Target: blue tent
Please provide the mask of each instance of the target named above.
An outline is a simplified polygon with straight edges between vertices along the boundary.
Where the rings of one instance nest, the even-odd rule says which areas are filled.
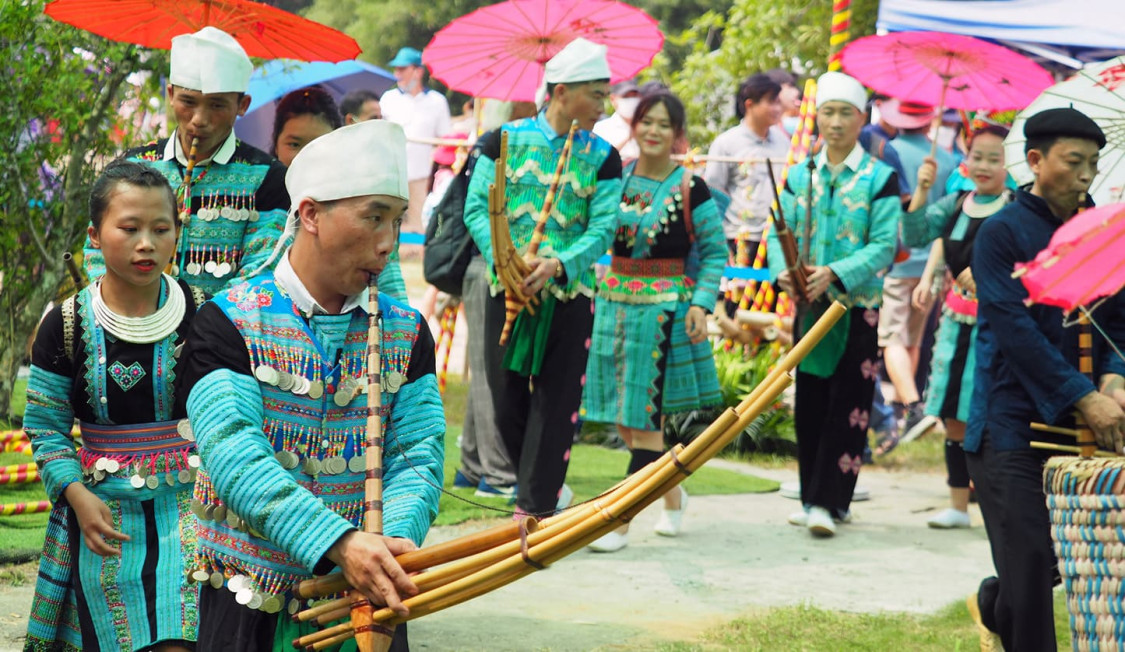
[[[252,75],[247,93],[251,96],[251,103],[247,113],[236,121],[235,132],[240,139],[268,152],[272,145],[271,141],[276,104],[288,92],[314,84],[319,84],[329,92],[338,103],[345,94],[353,90],[366,89],[380,95],[396,83],[391,73],[377,66],[358,60],[350,60],[337,63],[317,62],[309,63],[281,60],[272,60],[257,68]]]
[[[1085,62],[1104,60],[1125,53],[1125,0],[881,0],[877,24],[878,31],[938,31],[962,34],[994,40],[1045,59],[1074,68],[1081,68]]]

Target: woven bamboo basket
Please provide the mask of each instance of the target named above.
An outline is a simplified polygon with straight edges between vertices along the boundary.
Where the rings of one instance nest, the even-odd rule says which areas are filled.
[[[1121,650],[1125,645],[1125,458],[1084,458],[1060,456],[1049,459],[1044,472],[1044,487],[1051,520],[1051,533],[1067,598],[1073,650]]]

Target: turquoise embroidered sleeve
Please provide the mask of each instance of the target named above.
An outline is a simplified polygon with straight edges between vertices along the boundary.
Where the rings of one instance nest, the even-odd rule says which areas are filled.
[[[944,229],[956,207],[959,193],[954,193],[944,197],[940,200],[920,210],[902,214],[902,234],[904,244],[909,247],[923,247],[939,237]]]
[[[252,276],[273,270],[258,269],[266,263],[283,233],[287,217],[286,211],[281,209],[260,210],[258,222],[248,222],[241,244],[242,256],[237,274],[228,279],[225,287],[236,285]]]
[[[869,214],[869,223],[868,236],[862,247],[850,254],[828,265],[850,293],[855,288],[874,279],[877,273],[890,265],[893,261],[902,210],[898,195],[889,195],[872,201]],[[886,175],[877,175],[878,179],[886,180]]]
[[[262,400],[258,384],[253,378],[227,369],[219,369],[204,376],[191,390],[187,405],[203,467],[209,474],[218,497],[269,539],[311,572],[336,540],[354,527],[346,520],[332,511],[319,499],[296,482],[274,457],[274,449],[263,433],[263,415]]]
[[[397,243],[388,263],[379,276],[378,281],[378,287],[380,292],[397,300],[408,305],[408,299],[407,292],[399,260],[398,247]]]
[[[386,433],[384,456],[384,533],[388,536],[408,538],[420,547],[438,511],[438,505],[443,478],[445,419],[435,374],[428,374],[402,386],[395,396]]]
[[[563,251],[557,254],[566,271],[568,286],[573,288],[581,275],[591,269],[595,261],[608,250],[612,241],[617,219],[617,212],[621,199],[621,178],[597,180],[595,192],[590,201],[587,224],[581,235]]]
[[[488,268],[492,267],[493,261],[491,237],[488,210],[488,189],[494,178],[496,168],[494,160],[482,155],[476,160],[470,180],[463,215],[463,220],[470,235],[476,244],[486,262]]]
[[[692,210],[692,220],[695,237],[694,247],[699,253],[700,265],[692,297],[691,304],[700,307],[709,312],[715,307],[728,252],[722,229],[722,219],[713,200],[707,200]]]
[[[55,502],[69,483],[83,481],[75,443],[70,433],[73,425],[73,410],[69,401],[72,384],[72,379],[50,372],[33,365],[27,388],[27,400],[23,424],[31,442],[35,461],[40,470],[48,499]]]

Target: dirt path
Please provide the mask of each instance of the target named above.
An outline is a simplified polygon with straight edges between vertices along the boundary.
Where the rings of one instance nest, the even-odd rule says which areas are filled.
[[[579,552],[547,570],[471,602],[410,624],[414,649],[497,650],[635,648],[660,642],[690,639],[706,629],[757,608],[806,602],[829,609],[866,612],[889,611],[929,613],[965,596],[991,568],[986,537],[974,506],[974,529],[938,532],[924,527],[928,510],[944,508],[944,484],[938,475],[864,471],[860,482],[871,490],[872,500],[854,505],[855,520],[831,540],[814,540],[805,532],[784,522],[797,503],[774,494],[692,497],[683,535],[673,540],[651,534],[658,508],[650,508],[636,519],[630,546],[610,556]],[[19,649],[32,593],[32,584],[19,587],[0,587],[0,650]],[[725,462],[713,463],[782,481],[795,479],[794,471],[758,469]],[[461,535],[465,528],[447,527],[433,530],[429,543]]]

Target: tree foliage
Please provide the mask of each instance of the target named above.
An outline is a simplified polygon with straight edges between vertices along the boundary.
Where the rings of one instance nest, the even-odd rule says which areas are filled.
[[[449,0],[431,3],[411,3],[398,0],[315,0],[304,16],[343,31],[356,39],[363,51],[361,58],[376,65],[385,66],[399,48],[405,46],[422,49],[440,29],[457,18],[485,6],[495,4],[500,0]],[[627,3],[645,10],[658,21],[665,33],[677,33],[689,27],[696,17],[708,11],[726,12],[733,0],[633,0]],[[673,48],[679,53],[686,54],[686,48]]]
[[[670,36],[666,51],[681,47],[690,49],[690,53],[679,63],[662,54],[654,68],[655,74],[671,86],[687,106],[692,143],[709,143],[716,134],[735,123],[733,99],[740,81],[755,72],[781,67],[805,77],[818,75],[827,69],[832,11],[832,0],[818,0],[814,2],[777,2],[773,0],[735,0],[728,11],[708,11],[697,17],[691,26],[675,36]],[[878,0],[852,0],[850,38],[854,39],[874,33]]]
[[[11,82],[0,96],[0,356],[0,417],[7,417],[16,368],[24,360],[29,340],[44,309],[67,279],[62,254],[75,250],[84,237],[88,219],[86,206],[89,189],[101,165],[117,153],[120,140],[129,143],[130,127],[117,117],[130,74],[145,69],[144,52],[132,46],[117,44],[51,20],[42,14],[43,0],[0,3],[0,74]]]

